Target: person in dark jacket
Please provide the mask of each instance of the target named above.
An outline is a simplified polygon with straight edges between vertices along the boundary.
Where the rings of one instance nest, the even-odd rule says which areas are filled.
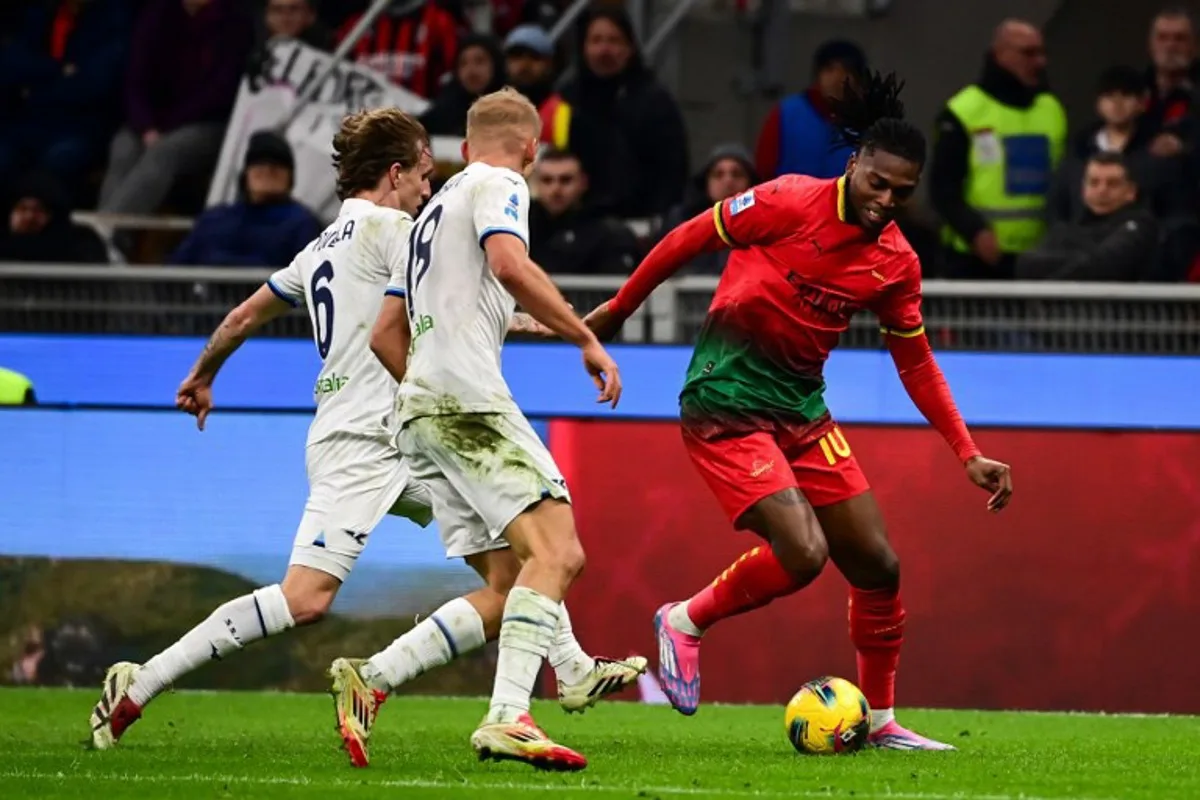
[[[238,202],[209,209],[198,218],[190,234],[169,259],[173,264],[222,266],[284,266],[319,234],[322,225],[309,210],[290,196],[294,177],[294,156],[286,140],[272,132],[263,131],[253,134],[248,144]]]
[[[328,53],[333,50],[335,43],[333,31],[322,22],[317,13],[317,0],[266,0],[255,5],[259,12],[255,25],[255,42],[249,57],[246,73],[251,82],[251,86],[256,89],[270,66],[269,43],[274,40],[294,40]]]
[[[1149,89],[1144,73],[1132,67],[1118,66],[1106,70],[1100,77],[1096,106],[1098,121],[1079,133],[1059,169],[1049,203],[1050,221],[1055,222],[1076,220],[1086,212],[1082,196],[1085,170],[1092,156],[1104,152],[1120,153],[1144,204],[1159,216],[1168,216],[1190,206],[1188,182],[1185,177],[1189,170],[1186,160],[1178,157],[1156,157],[1150,152],[1151,144],[1158,132],[1143,113],[1149,98]]]
[[[583,205],[583,198],[588,186],[588,178],[576,156],[565,151],[548,150],[538,158],[533,181],[537,198],[530,206],[530,257],[549,273],[629,275],[638,262],[639,249],[634,235],[624,223],[603,216]]]
[[[623,9],[603,7],[591,10],[580,29],[578,74],[562,88],[562,97],[571,109],[568,149],[578,155],[591,181],[588,203],[625,219],[663,214],[679,201],[688,177],[687,140],[681,113],[672,95],[659,84],[638,51],[630,18]]]
[[[1016,254],[1032,246],[1044,233],[1043,221],[1054,173],[1066,143],[1066,119],[1060,103],[1048,90],[1045,72],[1047,62],[1042,33],[1030,23],[1009,19],[997,26],[980,80],[957,94],[937,116],[935,141],[929,167],[930,202],[945,224],[943,235],[947,245],[946,266],[947,277],[986,279],[1012,278]],[[989,204],[1041,201],[1041,209],[1032,204],[1018,211],[1014,206],[986,209],[969,197],[973,190],[981,190],[988,186]],[[953,105],[969,93],[978,99],[968,103],[981,121],[964,121]],[[995,129],[1001,121],[1006,129]]]
[[[499,43],[491,36],[473,34],[460,39],[454,69],[429,108],[421,115],[420,120],[430,135],[465,136],[467,112],[472,103],[480,96],[500,89],[507,83],[504,62]]]
[[[9,262],[66,264],[78,263],[101,264],[109,262],[107,249],[101,239],[92,229],[73,223],[70,218],[70,206],[67,194],[58,179],[49,173],[40,172],[30,174],[20,182],[13,193],[14,201],[8,209],[7,224],[0,234],[0,261]]]
[[[843,174],[854,148],[838,143],[838,130],[833,124],[829,101],[841,98],[847,80],[854,80],[866,70],[867,64],[864,52],[853,42],[836,40],[823,43],[814,54],[811,84],[804,92],[788,96],[772,108],[760,132],[755,153],[757,170],[765,181],[783,174],[800,174],[820,178],[833,178]]]
[[[134,14],[129,0],[60,0],[26,5],[13,11],[12,26],[0,43],[0,183],[10,182],[27,169],[40,170],[55,175],[67,186],[78,186],[82,176],[102,163],[106,145],[120,119],[111,110],[117,106]]]
[[[1148,275],[1153,268],[1159,229],[1151,213],[1138,205],[1137,187],[1119,153],[1105,152],[1093,155],[1087,163],[1082,189],[1085,212],[1080,219],[1053,225],[1041,245],[1017,257],[1016,272],[1018,279],[1038,279],[1082,281],[1136,281]]]
[[[1149,41],[1151,64],[1147,73],[1150,95],[1145,115],[1157,134],[1150,146],[1151,152],[1158,157],[1184,156],[1200,157],[1196,151],[1200,127],[1197,123],[1197,82],[1200,72],[1196,59],[1196,43],[1194,22],[1186,9],[1176,8],[1162,11],[1152,20]]]
[[[208,175],[215,165],[252,42],[253,27],[239,0],[147,0],[137,24],[126,82],[126,124],[112,140],[108,170],[101,189],[100,206],[102,211],[122,213],[152,213],[159,209],[180,177]]]
[[[701,170],[697,172],[685,193],[685,200],[673,208],[664,219],[662,230],[664,234],[703,211],[710,210],[717,203],[747,190],[760,181],[748,151],[739,144],[725,144],[714,148]],[[684,274],[718,275],[722,272],[731,252],[728,248],[703,254],[684,266]]]

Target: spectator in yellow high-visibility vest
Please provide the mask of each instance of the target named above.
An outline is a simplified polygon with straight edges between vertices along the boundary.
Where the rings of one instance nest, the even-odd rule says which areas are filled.
[[[14,371],[0,368],[0,405],[36,405],[36,398],[32,383],[27,377]]]

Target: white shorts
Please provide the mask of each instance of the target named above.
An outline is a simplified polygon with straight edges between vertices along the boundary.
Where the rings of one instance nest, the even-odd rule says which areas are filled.
[[[397,439],[414,477],[428,488],[447,557],[455,558],[508,547],[501,535],[515,518],[543,499],[554,498],[570,502],[570,494],[553,458],[523,415],[516,413],[442,415],[417,418],[405,424]]]
[[[407,465],[394,445],[384,439],[346,434],[312,444],[305,450],[310,492],[296,535],[289,564],[320,570],[344,582],[366,544],[367,539],[386,513],[403,516],[424,527],[432,520],[432,505],[427,488],[412,479]]]

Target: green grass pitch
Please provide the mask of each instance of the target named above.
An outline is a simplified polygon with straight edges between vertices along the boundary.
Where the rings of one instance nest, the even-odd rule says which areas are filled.
[[[352,770],[339,749],[328,696],[181,692],[160,697],[115,751],[94,752],[83,749],[88,713],[99,691],[4,689],[0,697],[0,799],[95,798],[105,800],[124,798],[498,798],[875,798],[1008,800],[1141,798],[1200,799],[1200,718],[931,711],[904,711],[902,721],[960,747],[956,753],[864,752],[853,756],[807,757],[794,753],[784,735],[781,707],[705,706],[691,719],[664,708],[625,703],[603,704],[582,716],[566,716],[554,705],[541,703],[533,711],[551,736],[586,753],[590,768],[574,775],[543,774],[518,764],[478,763],[467,740],[486,707],[483,700],[394,697],[382,711],[373,739],[371,768]]]

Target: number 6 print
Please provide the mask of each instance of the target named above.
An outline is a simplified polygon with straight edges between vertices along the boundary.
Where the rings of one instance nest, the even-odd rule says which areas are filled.
[[[328,355],[332,342],[334,318],[334,297],[330,287],[334,274],[332,262],[326,260],[313,272],[310,284],[310,292],[312,303],[312,323],[319,356],[324,361]]]

